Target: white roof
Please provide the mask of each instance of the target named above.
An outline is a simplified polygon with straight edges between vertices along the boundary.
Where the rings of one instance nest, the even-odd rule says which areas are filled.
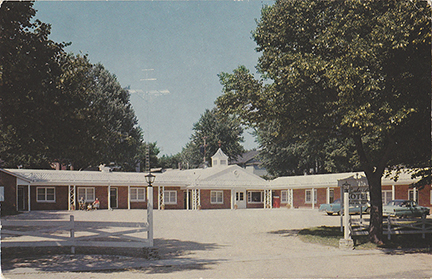
[[[270,181],[270,187],[273,189],[300,188],[317,188],[334,187],[338,187],[338,180],[349,179],[356,176],[361,177],[365,177],[364,172],[351,172],[347,173],[318,174],[313,175],[293,176],[280,177]],[[416,181],[411,179],[411,175],[406,173],[401,173],[398,180],[395,183],[395,181],[385,177],[382,178],[382,185],[407,185]]]
[[[222,168],[188,169],[190,170],[169,170],[162,173],[153,173],[156,177],[153,186],[170,186],[200,188],[219,188],[230,189],[234,187],[257,188],[264,188],[269,182],[253,174],[247,172],[237,165],[233,165]],[[89,171],[59,170],[12,169],[5,169],[4,171],[13,175],[33,185],[56,185],[105,186],[148,186],[145,177],[146,173],[128,172],[111,172]]]

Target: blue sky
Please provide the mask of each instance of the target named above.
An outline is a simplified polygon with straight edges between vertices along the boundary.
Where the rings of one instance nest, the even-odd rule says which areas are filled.
[[[215,99],[221,95],[222,87],[216,74],[222,72],[230,72],[242,64],[254,71],[259,55],[255,50],[256,45],[251,36],[251,31],[256,28],[255,19],[259,19],[263,5],[271,4],[275,1],[203,1],[37,1],[34,6],[37,11],[36,18],[52,25],[51,39],[57,42],[69,42],[73,44],[65,49],[69,52],[87,54],[92,63],[101,63],[112,73],[116,75],[122,87],[131,86],[131,101],[144,133],[145,141],[156,142],[162,154],[172,155],[180,152],[191,136],[193,124],[197,122],[206,109],[213,109]],[[252,137],[245,133],[245,148],[252,148],[256,146]]]

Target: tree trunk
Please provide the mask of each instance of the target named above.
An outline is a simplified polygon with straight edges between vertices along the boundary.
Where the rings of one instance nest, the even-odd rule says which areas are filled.
[[[369,240],[373,243],[380,245],[384,244],[383,243],[383,232],[382,201],[381,180],[382,174],[376,171],[371,173],[365,172],[368,180],[369,185],[370,199],[371,206],[370,215]]]

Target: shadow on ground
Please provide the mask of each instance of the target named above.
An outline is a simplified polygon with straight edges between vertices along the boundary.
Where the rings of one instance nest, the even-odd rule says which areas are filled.
[[[70,247],[19,248],[7,248],[2,251],[2,268],[5,273],[12,272],[20,272],[20,269],[33,269],[33,272],[90,272],[109,273],[115,271],[129,271],[134,270],[150,274],[155,273],[170,273],[175,271],[190,270],[204,270],[224,260],[203,260],[193,257],[194,252],[199,251],[219,249],[218,245],[211,243],[202,243],[190,241],[183,241],[175,239],[154,239],[154,248],[134,249],[130,249],[86,247],[76,247],[76,254],[70,254]]]

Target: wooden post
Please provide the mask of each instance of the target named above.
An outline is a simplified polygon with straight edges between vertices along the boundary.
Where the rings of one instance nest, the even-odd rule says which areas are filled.
[[[427,215],[423,214],[421,219],[422,223],[422,238],[425,239],[425,230],[426,220],[426,216]]]
[[[148,199],[147,204],[147,215],[148,231],[147,236],[150,247],[153,247],[153,187],[147,187],[147,195]]]
[[[70,236],[72,244],[71,247],[71,254],[75,254],[75,243],[74,226],[74,216],[72,215],[70,215],[70,224],[71,222],[70,226],[71,226],[70,232]]]
[[[391,219],[389,215],[387,218],[387,224],[388,222],[387,227],[387,235],[389,241],[391,238]]]

